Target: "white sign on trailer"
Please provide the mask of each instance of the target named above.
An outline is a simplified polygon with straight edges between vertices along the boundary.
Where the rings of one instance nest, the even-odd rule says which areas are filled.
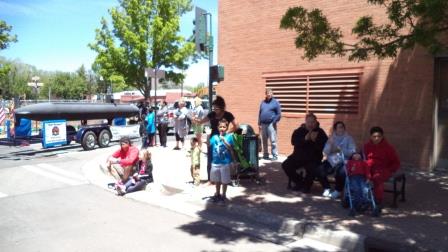
[[[112,140],[118,140],[122,137],[124,136],[128,136],[130,138],[138,138],[140,137],[139,128],[140,126],[137,124],[138,125],[119,126],[110,126],[110,128],[112,135]]]

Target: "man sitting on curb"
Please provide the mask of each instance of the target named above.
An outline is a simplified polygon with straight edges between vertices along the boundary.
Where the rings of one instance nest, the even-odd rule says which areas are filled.
[[[120,149],[116,151],[110,156],[108,158],[106,162],[107,172],[113,176],[117,181],[117,186],[123,186],[123,183],[128,180],[129,176],[131,175],[136,164],[138,160],[139,151],[137,147],[131,145],[130,138],[125,136],[121,138],[119,142],[120,144]],[[101,167],[103,170],[104,171],[103,167]]]

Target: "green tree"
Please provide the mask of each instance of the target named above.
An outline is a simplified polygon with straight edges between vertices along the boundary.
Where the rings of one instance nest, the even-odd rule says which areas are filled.
[[[145,68],[150,67],[156,69],[166,69],[166,79],[180,84],[183,80],[185,75],[172,71],[176,69],[184,70],[188,68],[187,60],[195,53],[195,45],[178,34],[180,30],[180,16],[192,9],[191,0],[119,0],[119,6],[108,10],[111,16],[113,29],[110,29],[106,20],[102,17],[101,28],[96,30],[96,41],[88,46],[98,53],[92,68],[108,82],[119,82],[121,77],[123,82],[138,89],[148,98],[150,94],[150,86],[145,77]]]
[[[320,9],[308,10],[300,6],[289,8],[281,19],[280,28],[290,30],[294,30],[298,33],[295,42],[296,47],[304,50],[304,58],[311,60],[322,54],[329,54],[333,56],[348,56],[349,61],[360,61],[367,60],[371,57],[383,58],[396,57],[400,49],[412,48],[416,45],[420,45],[426,48],[432,53],[436,53],[446,49],[442,36],[448,29],[448,1],[444,0],[366,0],[370,4],[384,6],[389,21],[384,24],[375,24],[372,16],[361,16],[354,26],[352,32],[357,40],[353,43],[346,43],[339,27],[333,27]]]
[[[47,97],[48,92],[48,88],[51,87],[52,98],[53,97],[60,99],[84,99],[87,94],[87,83],[84,77],[80,76],[80,69],[75,73],[61,72],[57,72],[52,75],[48,81],[48,85],[44,85],[44,86],[41,90],[41,98]]]
[[[12,42],[17,42],[17,36],[15,35],[11,35],[10,33],[12,29],[12,26],[8,25],[5,21],[1,20],[0,21],[0,50],[6,49]],[[8,74],[11,69],[11,64],[7,63],[0,62],[0,81],[3,83],[0,83],[0,92],[2,96],[9,95],[10,95],[10,90],[4,90],[2,86],[5,84],[7,77]]]
[[[25,64],[19,61],[13,61],[0,57],[0,65],[3,65],[0,69],[1,74],[0,75],[0,85],[1,95],[3,99],[11,99],[18,96],[23,97],[33,97],[35,94],[31,88],[26,85],[36,71],[36,68],[33,66]]]
[[[0,50],[6,49],[9,46],[11,42],[17,42],[17,36],[15,35],[11,35],[10,33],[12,29],[12,26],[8,25],[5,21],[1,20],[0,21]]]
[[[191,88],[193,89],[191,91],[197,94],[205,87],[205,83],[201,82],[196,86]]]

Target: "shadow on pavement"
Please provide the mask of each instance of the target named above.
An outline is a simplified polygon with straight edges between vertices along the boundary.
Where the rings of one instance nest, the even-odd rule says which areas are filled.
[[[448,200],[448,174],[441,172],[437,173],[407,172],[407,202],[399,202],[398,208],[392,208],[392,194],[385,194],[385,205],[382,216],[378,218],[372,217],[368,214],[354,217],[348,217],[348,211],[340,206],[340,202],[321,197],[322,190],[317,181],[313,186],[311,194],[291,191],[286,188],[286,177],[282,171],[280,162],[269,162],[261,165],[260,170],[260,175],[264,183],[259,185],[250,180],[242,180],[241,185],[244,193],[230,199],[230,204],[265,211],[275,215],[309,222],[308,228],[314,224],[329,230],[345,230],[364,235],[370,238],[365,240],[370,244],[364,244],[372,251],[376,249],[383,251],[400,251],[404,248],[409,251],[443,250],[448,247]],[[185,231],[196,235],[200,234],[218,241],[231,241],[242,237],[235,236],[226,239],[215,233],[209,233],[207,229],[198,228],[201,221],[179,228]],[[253,225],[247,225],[248,221],[243,219],[239,220],[229,219],[232,225],[246,233],[254,232]],[[219,207],[212,205],[207,205],[206,209],[200,212],[199,216],[205,217],[211,213],[219,213]],[[388,242],[383,244],[379,241],[383,240]],[[398,249],[395,245],[403,247]],[[229,187],[229,192],[234,188]]]

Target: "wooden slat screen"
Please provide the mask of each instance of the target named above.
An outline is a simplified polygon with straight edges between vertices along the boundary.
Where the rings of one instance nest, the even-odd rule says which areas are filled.
[[[287,76],[271,76],[266,79],[266,88],[272,88],[274,97],[280,102],[282,108],[282,112],[303,114],[310,112],[324,114],[357,114],[359,105],[359,88],[360,72],[348,73],[346,72],[342,74],[338,74],[324,75],[326,74]]]

